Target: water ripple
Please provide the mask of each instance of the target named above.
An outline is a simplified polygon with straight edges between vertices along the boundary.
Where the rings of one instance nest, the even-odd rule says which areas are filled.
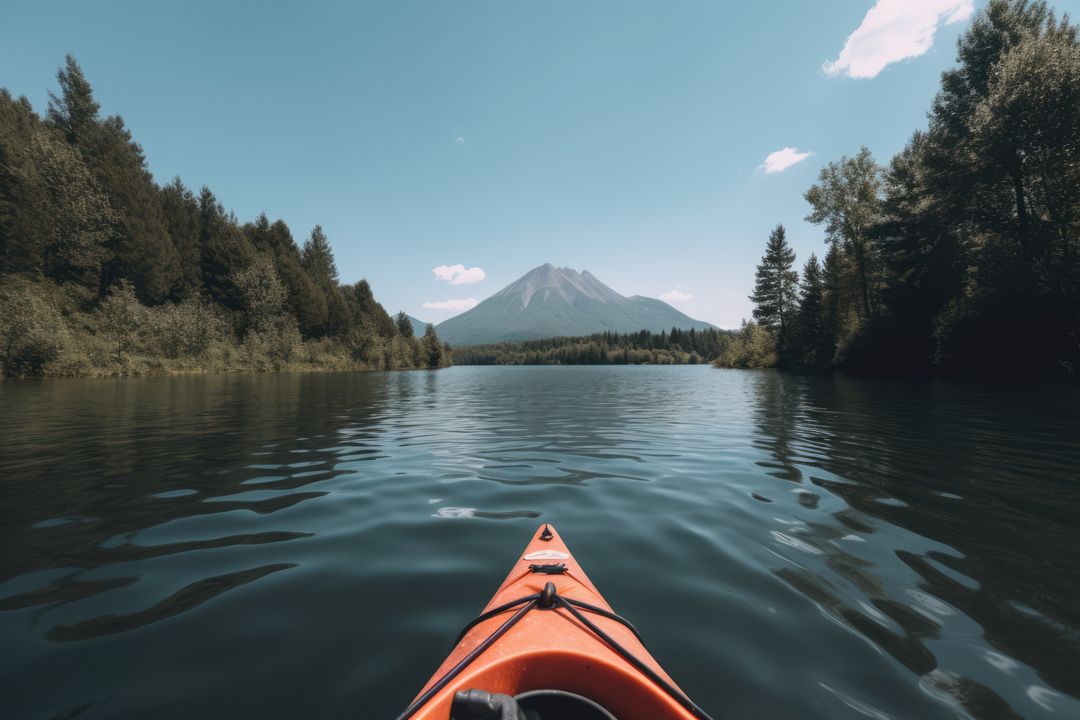
[[[483,605],[539,519],[556,523],[609,601],[641,629],[657,657],[699,703],[718,714],[812,718],[1080,717],[1080,435],[1080,395],[1075,388],[994,391],[944,384],[894,384],[691,367],[561,368],[458,368],[436,373],[228,376],[0,384],[0,489],[0,642],[0,673],[15,690],[0,701],[4,718],[146,716],[167,705],[182,715],[394,716],[442,658],[456,630]]]

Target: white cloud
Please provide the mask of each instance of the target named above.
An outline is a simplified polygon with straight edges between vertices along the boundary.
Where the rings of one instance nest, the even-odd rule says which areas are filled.
[[[465,140],[463,136],[459,136],[455,138],[455,142],[458,144],[464,144]]]
[[[437,278],[448,281],[451,285],[457,285],[472,284],[483,280],[486,276],[485,271],[481,268],[477,267],[467,268],[462,264],[457,264],[453,265],[441,265],[433,269],[433,272]]]
[[[814,155],[812,151],[800,152],[796,148],[786,147],[771,153],[767,156],[763,165],[766,174],[772,174],[781,172],[794,165]]]
[[[932,47],[938,27],[967,20],[974,12],[974,0],[877,0],[876,4],[868,11],[858,28],[848,37],[837,59],[823,63],[822,70],[828,76],[845,74],[853,78],[874,78],[889,64],[924,54]]]
[[[437,310],[464,311],[472,308],[479,303],[475,298],[466,298],[464,299],[450,299],[442,301],[428,302],[421,303],[423,307],[428,309]]]
[[[669,303],[684,302],[692,300],[694,296],[690,293],[684,292],[680,290],[678,284],[674,289],[660,295],[660,299]]]

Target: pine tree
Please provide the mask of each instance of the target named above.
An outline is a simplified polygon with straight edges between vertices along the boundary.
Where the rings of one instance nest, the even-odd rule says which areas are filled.
[[[326,334],[330,336],[341,337],[347,335],[354,325],[353,315],[347,303],[340,287],[335,284],[325,289],[324,294],[326,299],[327,311]]]
[[[110,225],[114,214],[108,200],[83,162],[78,152],[51,131],[42,130],[36,134],[31,144],[33,157],[47,194],[51,233],[42,251],[42,261],[45,274],[61,282],[75,281],[96,289],[102,263],[106,256],[106,246],[111,236]]]
[[[316,225],[312,231],[310,237],[304,244],[301,255],[303,267],[314,282],[325,289],[329,287],[336,287],[338,283],[338,274],[332,250],[320,225]]]
[[[257,256],[250,244],[239,229],[226,217],[222,208],[211,191],[204,186],[199,197],[199,226],[200,264],[203,286],[212,299],[231,310],[238,311],[244,308],[243,298],[234,281],[234,274],[247,268]]]
[[[47,114],[48,119],[63,132],[70,143],[79,143],[86,140],[88,133],[92,131],[98,120],[99,105],[94,98],[91,87],[78,63],[71,54],[65,56],[65,66],[57,72],[57,79],[62,92],[59,97],[50,92]]]
[[[33,139],[45,130],[26,98],[13,99],[6,90],[0,88],[0,273],[18,273],[33,277],[39,275],[42,271],[44,249],[53,235],[53,218],[49,210],[48,194],[43,180],[34,161]]]
[[[425,328],[425,332],[421,340],[421,350],[422,360],[429,368],[436,368],[440,367],[444,364],[443,349],[438,337],[433,323],[428,323]]]
[[[79,151],[114,210],[108,258],[102,269],[101,286],[103,290],[121,279],[131,280],[140,299],[150,303],[160,303],[175,293],[181,281],[180,259],[167,233],[158,190],[148,169],[141,147],[135,143],[119,115],[98,120],[98,106],[90,85],[75,59],[69,55],[57,76],[61,89],[61,96],[50,95],[49,119]]]
[[[325,293],[308,277],[296,259],[288,255],[279,256],[278,265],[278,272],[288,291],[288,302],[291,312],[297,319],[301,334],[306,338],[314,338],[322,336],[326,328],[328,313]]]
[[[398,335],[407,339],[413,338],[415,334],[411,319],[403,310],[395,316],[395,322]]]
[[[838,245],[833,243],[827,251],[823,265],[823,323],[828,345],[835,354],[840,344],[849,332],[848,317],[850,304],[849,300],[848,281],[849,275],[844,257]]]
[[[184,186],[178,176],[161,190],[160,199],[166,230],[176,250],[181,272],[180,294],[189,297],[198,294],[202,288],[201,251],[199,237],[200,220],[199,203],[189,189]]]
[[[760,325],[777,333],[778,343],[782,349],[789,339],[788,332],[796,307],[796,296],[798,289],[798,273],[792,269],[796,255],[787,243],[785,229],[779,224],[770,234],[765,254],[757,268],[754,292],[750,297],[756,306],[753,311],[753,315]]]
[[[815,255],[811,254],[804,267],[801,285],[798,316],[799,342],[803,363],[811,367],[823,367],[831,361],[832,354],[830,340],[824,322],[824,284],[821,267]]]
[[[103,277],[103,287],[119,279],[127,279],[133,282],[137,295],[145,302],[157,304],[174,295],[181,283],[182,273],[179,255],[168,234],[158,189],[147,167],[141,147],[133,141],[121,118],[113,116],[98,125],[88,140],[78,143],[86,161],[109,198],[114,210],[112,257],[106,265]]]
[[[366,279],[362,279],[352,286],[350,302],[358,314],[357,320],[358,324],[361,318],[366,318],[371,324],[378,335],[384,338],[392,338],[397,332],[395,322],[386,311],[382,305],[375,300],[372,289]]]

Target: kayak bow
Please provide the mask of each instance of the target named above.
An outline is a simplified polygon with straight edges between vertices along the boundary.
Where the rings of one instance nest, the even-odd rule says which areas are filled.
[[[535,535],[481,615],[464,629],[453,650],[398,720],[534,719],[571,717],[626,720],[650,719],[708,720],[708,716],[687,697],[647,651],[633,626],[614,613],[550,524],[545,524]]]

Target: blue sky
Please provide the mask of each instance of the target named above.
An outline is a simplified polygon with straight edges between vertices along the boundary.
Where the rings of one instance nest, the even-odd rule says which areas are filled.
[[[748,2],[497,2],[274,3],[7,2],[0,54],[0,84],[43,111],[65,52],[78,57],[106,114],[120,113],[142,146],[159,183],[178,175],[194,190],[206,184],[244,221],[263,211],[287,221],[299,241],[319,222],[333,245],[343,281],[367,278],[388,311],[403,309],[425,320],[440,320],[454,313],[424,305],[481,300],[544,261],[589,270],[620,293],[667,297],[687,314],[730,328],[749,315],[754,268],[772,226],[784,222],[801,264],[810,252],[824,254],[823,232],[802,220],[808,210],[801,196],[824,163],[867,146],[884,163],[922,126],[942,70],[953,65],[956,39],[981,0],[856,0]],[[766,157],[785,148],[788,160],[811,154],[780,172],[765,172]],[[1057,0],[1053,7],[1080,16],[1080,0]]]

